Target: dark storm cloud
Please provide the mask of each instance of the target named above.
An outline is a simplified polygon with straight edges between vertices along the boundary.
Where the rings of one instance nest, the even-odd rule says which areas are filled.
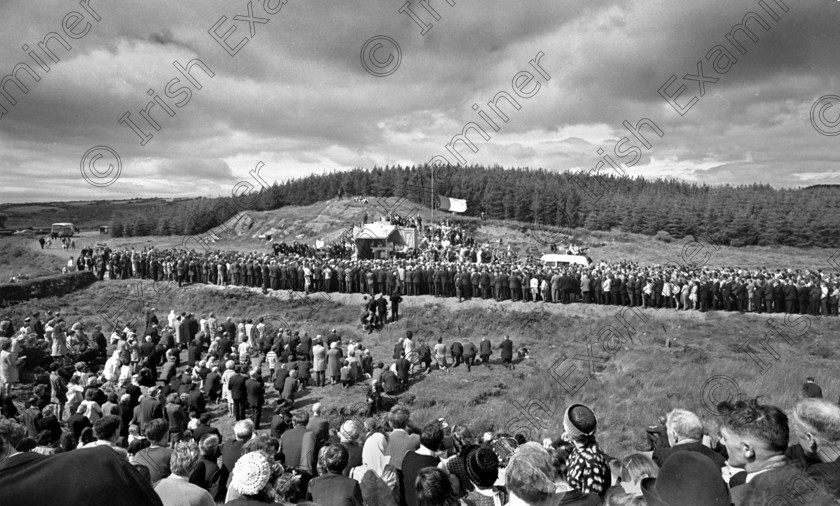
[[[764,181],[782,187],[834,179],[838,160],[835,138],[819,135],[808,122],[810,106],[819,96],[837,92],[840,6],[833,2],[799,2],[762,0],[780,19],[772,20],[759,2],[742,0],[598,2],[544,0],[524,2],[430,2],[441,18],[436,21],[415,1],[412,8],[433,27],[427,34],[395,5],[369,0],[351,3],[289,1],[276,16],[265,15],[261,2],[253,2],[254,15],[268,19],[234,58],[206,33],[222,15],[228,18],[220,33],[233,26],[232,44],[248,33],[248,23],[234,23],[233,16],[245,14],[247,2],[108,2],[91,0],[90,5],[102,17],[82,39],[72,40],[72,51],[57,50],[61,60],[24,94],[8,85],[18,102],[0,121],[4,199],[37,194],[41,199],[60,198],[70,189],[87,197],[172,195],[162,176],[175,177],[183,194],[227,193],[232,179],[244,177],[260,160],[278,181],[314,172],[377,164],[422,163],[439,153],[468,122],[480,121],[471,104],[485,105],[498,91],[511,91],[511,80],[540,51],[550,79],[486,142],[475,137],[479,153],[469,153],[468,162],[584,171],[598,163],[597,148],[611,149],[627,132],[620,123],[648,117],[664,130],[627,174],[715,183]],[[35,46],[49,32],[59,30],[66,12],[84,10],[77,2],[6,2],[0,5],[0,77],[23,61],[35,66],[20,46]],[[126,113],[139,122],[151,89],[162,97],[166,84],[179,75],[172,62],[187,63],[195,58],[208,65],[214,76],[196,72],[201,86],[181,108],[164,96],[175,114],[171,117],[158,107],[150,112],[161,130],[141,122],[153,138],[145,144],[118,120]],[[125,169],[119,183],[105,189],[87,187],[79,173],[79,157],[94,145],[107,145],[119,152]],[[728,46],[726,35],[750,11],[763,15],[771,29],[752,24],[758,42],[737,36],[747,51],[725,75],[714,75],[705,54],[716,45]],[[382,34],[394,38],[402,48],[401,67],[388,78],[373,77],[360,65],[360,48],[369,37]],[[687,88],[681,103],[698,94],[697,83],[681,79],[694,71],[702,59],[705,73],[719,78],[692,109],[682,117],[656,92],[673,73]],[[33,183],[32,174],[44,174],[61,185]],[[189,179],[201,178],[202,183],[191,189]]]

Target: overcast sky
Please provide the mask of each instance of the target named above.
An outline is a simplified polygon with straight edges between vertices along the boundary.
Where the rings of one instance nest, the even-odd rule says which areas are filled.
[[[840,103],[819,97],[840,94],[840,3],[830,1],[744,0],[606,2],[458,0],[431,0],[432,14],[415,1],[401,14],[402,0],[337,2],[261,1],[106,1],[6,0],[0,3],[0,77],[13,73],[29,91],[24,94],[11,79],[4,80],[0,126],[0,202],[230,194],[238,180],[260,185],[249,173],[262,161],[261,177],[267,184],[313,173],[389,164],[421,164],[440,154],[452,163],[459,160],[445,147],[471,121],[485,130],[467,130],[476,154],[461,141],[452,146],[462,162],[566,171],[592,170],[605,150],[630,175],[673,177],[712,184],[765,182],[780,188],[839,182],[840,141],[839,130]],[[621,125],[647,118],[662,130],[662,138],[647,126],[640,130],[650,149]],[[733,43],[726,36],[752,11],[761,17],[747,22],[758,41],[736,30]],[[197,59],[213,73],[212,78],[196,65],[191,68],[192,84],[174,67]],[[147,113],[157,130],[140,113],[154,98],[160,101]],[[140,134],[118,121],[127,113]],[[495,96],[498,109],[505,121],[487,105]],[[41,79],[34,82],[25,64]],[[517,111],[504,95],[517,100]]]

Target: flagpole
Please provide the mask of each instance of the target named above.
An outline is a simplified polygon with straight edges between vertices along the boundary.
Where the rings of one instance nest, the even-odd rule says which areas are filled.
[[[431,192],[430,196],[431,212],[430,225],[433,224],[434,212],[434,164],[431,168],[432,181],[431,182]]]

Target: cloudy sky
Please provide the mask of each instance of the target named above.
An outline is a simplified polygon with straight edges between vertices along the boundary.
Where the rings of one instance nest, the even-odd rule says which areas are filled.
[[[453,163],[458,160],[445,146],[471,122],[483,128],[487,142],[475,128],[468,132],[475,154],[462,141],[453,146],[463,162],[567,171],[592,170],[606,151],[630,175],[677,178],[711,184],[761,182],[783,187],[840,182],[840,97],[840,50],[840,3],[831,1],[745,0],[603,2],[552,0],[523,1],[431,0],[432,13],[415,0],[401,13],[402,0],[306,1],[103,1],[0,1],[0,76],[15,75],[28,93],[6,78],[0,98],[0,202],[229,194],[238,181],[260,184],[248,174],[261,162],[260,176],[267,184],[313,173],[389,164],[420,164],[440,155]],[[647,118],[661,129],[662,138],[645,126],[641,131],[650,150],[621,125]],[[756,14],[747,24],[758,40],[741,30],[727,37],[750,11]],[[176,67],[193,61],[189,81]],[[493,99],[506,122],[489,105]]]

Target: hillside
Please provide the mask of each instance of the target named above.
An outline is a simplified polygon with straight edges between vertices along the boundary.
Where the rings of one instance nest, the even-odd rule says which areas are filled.
[[[431,210],[404,199],[391,197],[381,199],[370,198],[367,205],[347,199],[332,199],[304,206],[287,206],[271,211],[243,211],[207,233],[194,235],[197,239],[208,242],[212,249],[248,251],[268,251],[272,241],[314,245],[316,240],[334,241],[354,223],[361,223],[366,212],[370,221],[378,220],[388,209],[408,217],[418,213],[427,224]],[[663,242],[646,235],[614,231],[592,231],[580,228],[572,229],[534,223],[522,223],[491,219],[483,221],[478,218],[437,211],[436,217],[456,221],[472,233],[480,244],[486,243],[509,245],[521,255],[549,253],[548,242],[555,241],[562,247],[568,244],[570,236],[578,244],[589,245],[589,255],[596,261],[626,260],[646,264],[686,263],[686,248],[699,246],[692,237]],[[800,248],[788,246],[758,246],[736,247],[717,244],[708,236],[698,236],[698,240],[703,249],[689,258],[696,264],[699,257],[705,266],[727,266],[833,270],[828,260],[837,251],[832,248]],[[186,235],[110,238],[91,231],[76,237],[77,249],[105,241],[113,248],[141,248],[153,245],[158,248],[183,247],[198,248],[198,244]],[[56,247],[41,251],[34,239],[7,238],[0,240],[0,247],[12,244],[27,244],[38,255],[61,257],[58,271],[71,253]],[[31,258],[15,253],[14,258],[1,249],[4,259],[2,273],[28,272]],[[43,270],[44,262],[38,259],[39,271]],[[269,233],[271,240],[264,238]]]
[[[435,194],[467,200],[465,216],[476,217],[485,212],[486,218],[594,231],[619,231],[653,236],[666,234],[674,238],[712,234],[720,244],[738,247],[753,246],[840,247],[840,231],[833,222],[839,211],[840,187],[828,186],[803,189],[775,189],[767,185],[731,186],[702,186],[674,180],[595,176],[526,169],[468,166],[435,168]],[[268,211],[290,206],[306,207],[336,197],[341,191],[345,196],[364,195],[374,199],[390,197],[406,201],[405,208],[429,206],[432,185],[431,168],[426,166],[357,169],[310,176],[263,188],[257,193],[211,199],[194,199],[129,213],[117,213],[110,218],[113,237],[159,235],[200,234],[220,225],[241,211]]]

